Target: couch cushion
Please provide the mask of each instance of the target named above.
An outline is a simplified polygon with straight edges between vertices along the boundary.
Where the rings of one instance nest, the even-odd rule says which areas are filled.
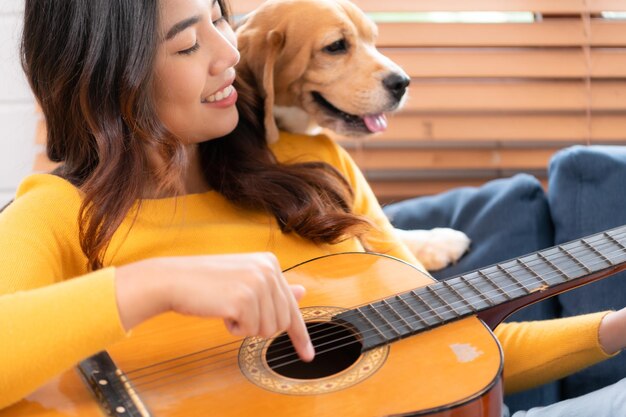
[[[626,147],[616,146],[575,146],[556,153],[549,166],[549,189],[548,196],[555,229],[555,242],[559,244],[601,231],[626,224],[626,195],[624,191],[626,183]],[[608,309],[618,309],[626,306],[626,273],[617,275],[558,296],[563,317]],[[562,393],[565,398],[580,395],[614,382],[626,376],[626,363],[622,354],[610,360],[599,364],[563,380],[562,385]]]
[[[384,207],[385,212],[395,227],[403,229],[430,229],[436,227],[448,227],[465,232],[472,241],[470,251],[457,264],[432,274],[438,279],[447,278],[464,272],[523,255],[553,245],[553,230],[546,196],[538,180],[530,175],[519,174],[510,178],[493,180],[480,187],[462,187],[437,195],[411,199]]]

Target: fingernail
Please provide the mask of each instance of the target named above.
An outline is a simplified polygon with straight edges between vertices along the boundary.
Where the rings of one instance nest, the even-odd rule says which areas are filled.
[[[306,349],[307,357],[311,358],[309,359],[312,360],[313,360],[315,356],[315,351],[313,346],[310,340],[309,341],[307,344]]]

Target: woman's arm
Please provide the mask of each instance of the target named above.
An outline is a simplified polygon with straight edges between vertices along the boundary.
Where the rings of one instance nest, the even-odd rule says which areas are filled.
[[[142,261],[118,268],[116,279],[116,297],[122,324],[127,330],[152,317],[167,311],[174,311],[186,315],[223,318],[229,331],[236,336],[255,336],[270,337],[278,332],[287,331],[293,341],[295,349],[303,360],[313,360],[314,352],[296,301],[304,295],[304,288],[297,285],[289,285],[283,276],[277,259],[272,253],[256,253],[159,258]]]
[[[43,287],[7,294],[0,296],[0,390],[0,409],[17,401],[57,374],[69,368],[80,360],[123,338],[125,333],[119,321],[115,297],[114,276],[116,271],[112,268],[107,268],[82,277]]]
[[[600,343],[600,338],[607,330],[604,318],[611,313],[602,312],[590,314],[549,320],[502,323],[494,331],[504,350],[504,374],[505,392],[511,393],[534,387],[563,377],[608,358],[611,352]]]
[[[123,338],[125,331],[150,318],[166,311],[205,317],[222,317],[230,332],[238,336],[269,336],[282,331],[288,332],[302,360],[312,360],[314,352],[296,301],[305,293],[302,287],[288,285],[281,272],[275,257],[267,252],[253,254],[158,258],[142,261],[117,268],[106,268],[93,273],[44,287],[0,296],[0,370],[0,409],[19,400],[52,377],[69,368],[77,362]]]

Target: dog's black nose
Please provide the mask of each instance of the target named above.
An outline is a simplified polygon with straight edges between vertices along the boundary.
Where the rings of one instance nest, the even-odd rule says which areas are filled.
[[[410,83],[410,78],[402,74],[394,73],[383,79],[383,84],[387,90],[389,90],[395,99],[399,100],[405,95],[406,89]]]

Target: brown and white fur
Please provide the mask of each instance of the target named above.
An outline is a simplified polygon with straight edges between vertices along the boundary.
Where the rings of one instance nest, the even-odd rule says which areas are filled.
[[[345,136],[362,136],[386,130],[387,124],[385,113],[398,110],[405,103],[410,79],[400,67],[378,51],[375,45],[377,29],[374,23],[358,8],[348,0],[267,0],[256,10],[245,18],[237,30],[241,60],[238,66],[239,76],[249,80],[263,89],[267,139],[270,144],[277,140],[279,129],[297,133],[314,134],[325,128]],[[445,228],[396,232],[428,270],[440,269],[459,259],[468,249],[470,242],[466,235],[461,232]]]

